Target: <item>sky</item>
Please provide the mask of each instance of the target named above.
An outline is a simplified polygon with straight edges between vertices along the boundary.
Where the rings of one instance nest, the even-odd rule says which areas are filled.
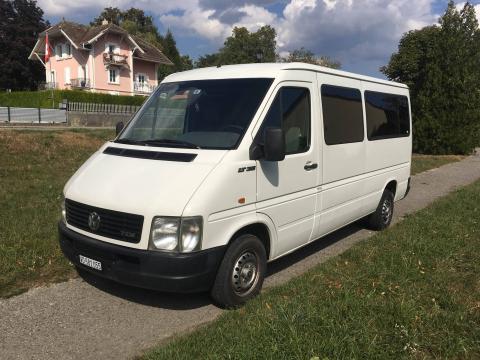
[[[104,7],[113,6],[123,10],[132,7],[141,8],[152,18],[162,34],[169,28],[175,37],[180,52],[195,59],[204,54],[217,51],[235,26],[243,26],[253,31],[264,25],[272,25],[277,31],[277,51],[282,55],[303,46],[318,55],[328,56],[342,62],[342,69],[361,74],[383,77],[378,68],[388,63],[391,54],[396,51],[399,39],[407,31],[421,28],[436,22],[447,6],[448,0],[116,0],[38,0],[38,5],[44,10],[45,18],[54,23],[63,19],[88,24]],[[480,0],[472,1],[477,11],[477,18],[480,14]],[[456,1],[457,7],[462,7],[464,2]]]

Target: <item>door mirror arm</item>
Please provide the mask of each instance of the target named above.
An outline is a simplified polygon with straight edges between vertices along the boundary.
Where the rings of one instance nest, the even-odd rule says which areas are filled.
[[[263,145],[259,143],[254,141],[250,147],[249,152],[249,159],[252,160],[259,160],[263,158],[264,158],[264,156]]]

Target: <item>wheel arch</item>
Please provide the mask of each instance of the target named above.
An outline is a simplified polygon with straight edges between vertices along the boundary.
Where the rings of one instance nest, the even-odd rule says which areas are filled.
[[[393,193],[394,198],[395,198],[397,190],[398,182],[395,178],[391,178],[387,180],[384,187],[384,190],[388,190],[387,189]]]
[[[262,242],[264,244],[267,256],[267,260],[270,260],[274,251],[276,236],[276,232],[275,227],[273,223],[269,217],[264,214],[257,213],[256,220],[252,220],[241,225],[230,235],[227,247],[233,242],[240,236],[245,234],[249,234],[257,236]]]

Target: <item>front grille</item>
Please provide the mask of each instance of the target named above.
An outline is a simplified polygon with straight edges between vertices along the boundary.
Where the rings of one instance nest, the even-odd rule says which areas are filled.
[[[76,202],[66,198],[65,203],[67,223],[77,228],[99,235],[114,239],[137,244],[140,240],[143,226],[144,217],[143,216],[99,208],[92,206]],[[92,213],[97,213],[100,219],[98,229],[94,230],[89,226],[89,218]]]

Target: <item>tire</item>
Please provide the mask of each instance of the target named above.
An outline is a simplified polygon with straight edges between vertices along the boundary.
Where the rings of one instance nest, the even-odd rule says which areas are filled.
[[[392,221],[394,208],[394,197],[393,193],[389,190],[385,189],[380,201],[375,212],[368,216],[367,221],[368,227],[373,230],[379,231],[384,229],[388,227]]]
[[[256,296],[260,291],[262,287],[266,271],[266,264],[267,260],[265,248],[263,244],[259,238],[253,235],[245,234],[233,240],[226,252],[217,273],[215,281],[210,293],[213,300],[218,306],[226,308],[234,308],[243,304],[248,300]]]

